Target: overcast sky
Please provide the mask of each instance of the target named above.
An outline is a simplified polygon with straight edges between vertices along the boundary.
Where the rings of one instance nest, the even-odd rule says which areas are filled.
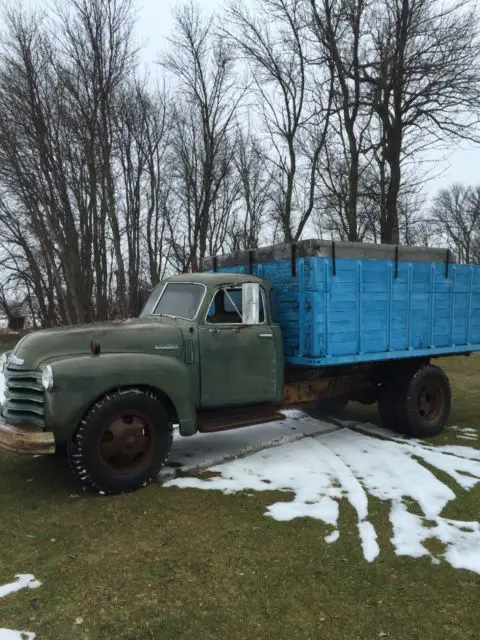
[[[145,63],[153,72],[156,66],[155,62],[158,54],[165,45],[165,38],[173,26],[172,13],[172,8],[178,4],[181,4],[180,0],[140,0],[137,5],[138,31],[139,44],[144,47],[142,57]],[[427,185],[428,194],[436,193],[441,186],[447,186],[453,182],[462,182],[468,184],[480,184],[480,145],[473,145],[464,143],[459,149],[446,151],[441,154],[436,152],[431,156],[437,160],[434,166],[429,167],[436,177]],[[207,12],[214,10],[220,10],[225,4],[225,0],[197,0],[198,4]]]

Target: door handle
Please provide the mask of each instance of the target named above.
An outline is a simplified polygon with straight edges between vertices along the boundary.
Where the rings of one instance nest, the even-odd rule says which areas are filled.
[[[209,331],[209,333],[215,334],[218,333],[218,329],[216,328],[210,328]]]
[[[257,334],[259,338],[269,339],[273,338],[273,334],[267,333],[260,333],[262,334]]]

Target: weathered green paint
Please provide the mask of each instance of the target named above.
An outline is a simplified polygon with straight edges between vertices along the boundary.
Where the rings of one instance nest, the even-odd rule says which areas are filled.
[[[103,353],[99,356],[81,356],[54,361],[55,389],[46,395],[46,426],[54,432],[58,441],[67,441],[74,433],[80,421],[93,403],[115,389],[124,388],[152,388],[167,396],[174,406],[183,434],[195,433],[196,398],[199,394],[188,366],[180,360],[166,356],[142,353]]]
[[[205,407],[217,407],[221,398],[224,405],[270,402],[276,393],[276,374],[277,364],[272,332],[269,325],[234,327],[224,326],[216,328],[201,326],[199,332],[201,371],[201,404]]]
[[[115,389],[145,387],[157,390],[174,409],[183,436],[196,433],[196,418],[199,408],[279,401],[282,395],[283,383],[283,348],[280,328],[272,322],[268,306],[270,299],[270,284],[252,276],[232,274],[186,274],[172,277],[167,282],[195,282],[205,286],[205,294],[195,320],[156,317],[143,313],[144,317],[134,320],[39,331],[26,336],[17,345],[14,354],[24,360],[23,370],[38,371],[48,363],[52,366],[54,374],[54,390],[46,393],[45,430],[54,431],[56,442],[64,442],[72,437],[82,418],[94,402]],[[267,310],[265,322],[256,326],[211,325],[206,322],[206,315],[218,287],[256,281],[264,288]],[[91,341],[100,344],[101,352],[96,356],[90,353]],[[152,292],[152,300],[159,298],[165,282]]]
[[[19,342],[14,352],[19,357],[24,359],[24,369],[34,370],[46,364],[50,364],[59,358],[81,356],[90,353],[90,342],[94,341],[100,344],[102,353],[156,353],[154,348],[157,343],[164,344],[178,344],[178,350],[168,353],[173,357],[180,357],[182,350],[183,339],[180,328],[171,318],[150,318],[100,324],[86,325],[38,331],[27,335]]]

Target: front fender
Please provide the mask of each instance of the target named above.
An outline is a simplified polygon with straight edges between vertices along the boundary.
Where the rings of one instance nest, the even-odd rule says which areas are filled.
[[[120,354],[93,356],[83,356],[67,358],[51,362],[54,375],[54,389],[50,392],[46,392],[46,428],[54,432],[57,442],[66,442],[71,438],[88,409],[100,398],[110,391],[123,387],[147,387],[159,390],[169,397],[175,408],[178,416],[182,435],[193,435],[196,430],[196,401],[195,392],[192,388],[188,366],[181,361],[167,356],[144,354]]]

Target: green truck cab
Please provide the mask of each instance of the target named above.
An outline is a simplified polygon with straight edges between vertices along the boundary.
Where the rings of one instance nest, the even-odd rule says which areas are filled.
[[[175,276],[155,287],[139,319],[33,332],[21,339],[14,351],[3,356],[6,393],[0,421],[0,446],[14,451],[35,454],[53,453],[66,445],[71,468],[82,482],[104,492],[114,492],[136,488],[156,476],[168,456],[172,441],[172,426],[178,424],[180,435],[193,436],[208,421],[209,411],[242,406],[272,406],[280,401],[283,391],[283,358],[281,330],[272,317],[269,283],[250,276],[202,273]],[[276,415],[260,411],[262,420]],[[237,417],[236,426],[246,421]]]

